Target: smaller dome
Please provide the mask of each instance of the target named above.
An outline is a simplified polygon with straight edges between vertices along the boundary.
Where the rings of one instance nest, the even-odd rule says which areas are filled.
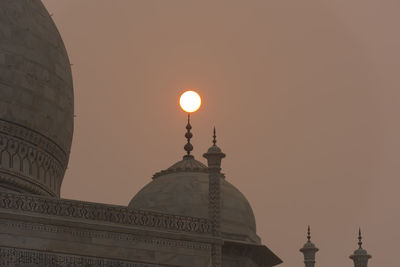
[[[186,155],[183,159],[165,170],[157,173],[153,176],[153,180],[134,196],[128,207],[134,209],[142,209],[165,213],[202,218],[208,218],[209,214],[209,172],[207,166],[196,160],[190,155]],[[249,242],[259,244],[260,240],[256,233],[256,227],[255,218],[251,207],[249,203],[242,193],[235,187],[224,179],[221,179],[221,222],[220,224],[222,237],[229,240],[235,240]]]
[[[316,248],[315,244],[310,241],[309,241],[305,243],[303,247],[303,249],[315,249]]]
[[[354,251],[354,255],[368,255],[367,251],[364,249],[360,248]]]
[[[222,151],[218,146],[214,145],[215,146],[211,146],[208,150],[207,153],[222,153]]]

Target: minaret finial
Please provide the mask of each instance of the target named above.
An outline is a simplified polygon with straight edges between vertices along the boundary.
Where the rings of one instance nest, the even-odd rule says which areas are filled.
[[[304,259],[305,267],[315,267],[315,260],[316,252],[320,251],[319,250],[311,241],[311,234],[310,225],[308,225],[307,230],[307,241],[304,245],[300,250],[304,255]]]
[[[362,239],[361,230],[359,227],[359,233],[358,240],[359,240],[358,244],[360,249],[362,249]]]
[[[214,125],[213,134],[213,145],[216,146],[216,141],[217,143],[216,136],[216,129]]]
[[[190,113],[188,113],[188,121],[186,127],[187,131],[185,135],[186,139],[187,137],[187,142],[184,148],[187,153],[186,157],[187,156],[190,156],[190,152],[193,150],[193,146],[190,142],[190,141],[193,136],[193,134],[191,132],[192,127],[190,123]]]

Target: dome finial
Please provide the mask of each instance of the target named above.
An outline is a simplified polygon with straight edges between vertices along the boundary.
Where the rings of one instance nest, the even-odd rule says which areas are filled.
[[[311,239],[310,226],[309,224],[308,226],[307,237],[309,243]]]
[[[361,230],[359,227],[359,231],[358,240],[359,240],[358,244],[360,249],[362,249],[362,239]]]
[[[201,104],[201,98],[199,94],[195,91],[191,90],[188,91],[184,92],[180,97],[179,103],[183,111],[187,112],[188,114],[188,122],[186,126],[187,131],[185,135],[186,139],[187,137],[187,142],[184,148],[187,154],[183,157],[186,158],[193,158],[193,156],[189,154],[193,150],[193,146],[190,142],[190,141],[193,136],[193,135],[190,131],[192,128],[190,124],[190,113],[192,113],[196,111],[200,108]]]
[[[191,156],[190,153],[193,149],[193,145],[190,142],[190,141],[193,136],[193,134],[191,132],[192,127],[190,123],[190,113],[188,113],[188,121],[186,127],[187,131],[185,135],[186,139],[187,137],[187,142],[184,148],[187,153],[188,154],[184,157],[189,157]]]

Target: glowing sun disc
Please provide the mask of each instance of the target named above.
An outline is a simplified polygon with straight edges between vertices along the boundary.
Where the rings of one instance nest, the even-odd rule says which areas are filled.
[[[186,112],[191,113],[196,111],[200,108],[201,104],[201,99],[200,95],[196,92],[191,90],[192,91],[187,91],[182,94],[179,102],[182,109]]]

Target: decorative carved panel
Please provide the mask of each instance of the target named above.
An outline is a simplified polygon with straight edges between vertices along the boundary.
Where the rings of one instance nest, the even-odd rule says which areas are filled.
[[[111,259],[98,258],[75,255],[59,254],[40,251],[2,247],[0,247],[0,266],[5,267],[77,267],[168,267],[165,265],[123,261]]]

